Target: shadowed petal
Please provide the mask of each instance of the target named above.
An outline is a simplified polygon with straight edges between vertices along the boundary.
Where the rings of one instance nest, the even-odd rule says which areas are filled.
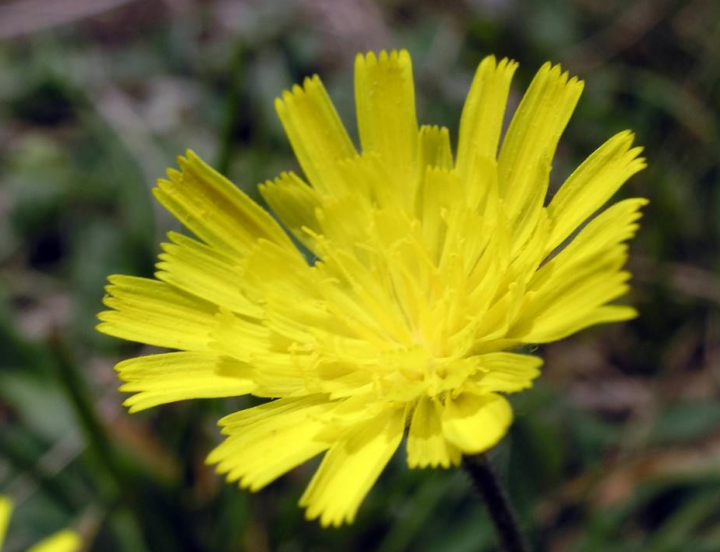
[[[442,426],[445,437],[465,454],[476,454],[484,452],[496,444],[505,435],[513,417],[512,410],[508,402],[502,396],[491,393],[483,395],[478,395],[471,393],[463,393],[456,398],[448,398],[442,415]]]
[[[335,443],[325,456],[322,463],[301,499],[300,504],[307,508],[306,517],[310,519],[320,518],[322,526],[338,526],[345,522],[352,523],[360,504],[400,444],[403,435],[405,414],[403,409],[393,409],[349,431],[347,436]]]

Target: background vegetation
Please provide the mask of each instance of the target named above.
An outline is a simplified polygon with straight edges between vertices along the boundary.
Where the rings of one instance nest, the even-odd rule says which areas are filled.
[[[216,418],[241,406],[237,400],[182,403],[131,416],[123,410],[112,366],[120,359],[149,351],[93,332],[107,274],[151,275],[161,237],[176,225],[150,198],[152,184],[185,148],[193,148],[253,195],[256,184],[296,165],[273,110],[273,99],[285,88],[314,72],[321,74],[346,121],[352,126],[352,61],[357,50],[407,46],[414,58],[420,120],[456,129],[461,106],[476,64],[490,52],[520,60],[512,103],[544,60],[554,60],[587,80],[586,91],[563,140],[552,176],[556,186],[584,156],[617,131],[633,128],[651,163],[621,193],[651,198],[641,234],[633,245],[634,288],[631,299],[643,316],[632,323],[596,328],[539,351],[546,359],[546,373],[534,390],[513,399],[519,415],[510,435],[493,454],[537,550],[577,552],[717,552],[720,548],[720,43],[720,3],[715,0],[577,0],[571,1],[469,0],[450,2],[395,0],[244,0],[13,0],[0,3],[0,489],[18,502],[5,552],[17,552],[53,531],[69,525],[83,534],[88,550],[105,552],[426,551],[456,552],[494,550],[494,539],[485,514],[460,471],[410,471],[398,454],[364,505],[355,526],[329,531],[305,522],[296,503],[313,468],[306,465],[255,496],[223,483],[202,460],[219,439]]]

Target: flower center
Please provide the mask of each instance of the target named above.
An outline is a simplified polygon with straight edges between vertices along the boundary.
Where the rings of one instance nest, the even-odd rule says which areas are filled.
[[[385,367],[377,378],[379,392],[384,396],[393,400],[412,400],[420,396],[425,395],[432,397],[459,390],[466,379],[478,370],[477,362],[471,358],[439,358],[433,355],[426,347],[418,346],[413,348],[385,355],[380,360],[379,365]]]

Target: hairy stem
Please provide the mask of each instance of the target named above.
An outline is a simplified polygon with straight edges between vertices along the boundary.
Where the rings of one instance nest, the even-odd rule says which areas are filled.
[[[463,467],[470,477],[474,486],[486,505],[495,528],[502,549],[506,552],[529,552],[529,548],[523,536],[507,495],[486,455],[476,455],[474,456],[465,456],[463,460]]]

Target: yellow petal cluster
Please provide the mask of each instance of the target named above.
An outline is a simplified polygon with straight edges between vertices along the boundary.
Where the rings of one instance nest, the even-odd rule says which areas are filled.
[[[80,538],[77,534],[69,530],[62,530],[33,546],[28,552],[79,552],[82,546]],[[0,549],[2,549],[13,508],[13,504],[10,498],[0,495]]]
[[[359,148],[355,147],[317,75],[276,99],[277,110],[306,179],[290,171],[259,187],[275,218],[190,151],[155,189],[156,197],[195,237],[169,233],[154,279],[112,275],[98,330],[120,338],[178,351],[130,359],[117,366],[131,412],[181,399],[251,395],[273,399],[265,404],[232,414],[220,421],[227,438],[207,459],[231,480],[256,491],[304,461],[324,452],[321,464],[301,500],[309,518],[319,518],[324,526],[352,522],[361,502],[407,433],[407,460],[411,467],[457,466],[465,454],[478,454],[497,444],[512,422],[512,410],[504,395],[530,387],[543,361],[515,351],[524,345],[555,341],[594,324],[627,320],[637,315],[633,308],[612,303],[628,291],[627,242],[635,234],[645,198],[626,199],[600,211],[628,178],[646,166],[630,132],[619,133],[593,153],[546,204],[552,158],[582,91],[584,83],[548,63],[541,68],[522,99],[501,142],[503,123],[515,62],[488,57],[479,65],[463,110],[455,157],[447,128],[417,124],[411,61],[407,51],[359,55],[354,68]]]

